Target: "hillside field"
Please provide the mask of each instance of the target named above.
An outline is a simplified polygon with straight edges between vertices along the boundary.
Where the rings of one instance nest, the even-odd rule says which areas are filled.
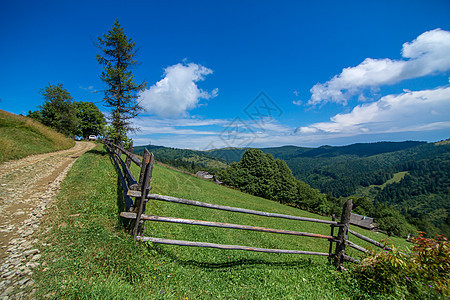
[[[121,192],[117,187],[117,174],[109,157],[100,144],[95,149],[81,156],[76,162],[64,182],[57,200],[42,226],[43,243],[41,247],[42,265],[35,275],[37,298],[48,297],[58,299],[270,299],[346,299],[356,297],[369,296],[359,288],[358,283],[347,273],[337,273],[325,257],[262,253],[135,243],[130,235],[124,232],[119,214],[122,205]],[[302,216],[328,219],[271,201],[239,192],[159,165],[155,165],[151,192],[218,204]],[[216,228],[146,222],[144,236],[271,248],[328,252],[329,241],[310,238]],[[233,223],[326,234],[330,234],[330,227],[325,225],[233,213],[155,201],[147,203],[147,214]],[[358,228],[351,228],[377,240],[384,239],[384,235],[365,231]],[[400,239],[393,239],[396,245],[403,248],[407,242]],[[354,237],[352,241],[364,246],[369,246]],[[355,251],[349,250],[348,255],[359,256]]]
[[[29,155],[45,153],[71,148],[75,145],[74,141],[30,118],[13,114],[2,110],[0,110],[0,163],[6,161],[25,157]]]

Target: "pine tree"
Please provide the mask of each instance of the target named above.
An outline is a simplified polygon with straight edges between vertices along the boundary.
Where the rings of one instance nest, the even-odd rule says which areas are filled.
[[[143,90],[146,85],[146,81],[139,84],[135,83],[131,68],[137,64],[135,58],[136,54],[135,43],[125,35],[124,31],[117,19],[112,28],[105,34],[98,38],[98,46],[102,53],[97,55],[97,59],[104,69],[100,77],[108,87],[104,92],[104,104],[112,109],[109,119],[114,130],[114,139],[117,144],[127,139],[127,133],[134,130],[131,126],[131,119],[137,116],[142,109],[137,100],[138,96],[138,92]]]

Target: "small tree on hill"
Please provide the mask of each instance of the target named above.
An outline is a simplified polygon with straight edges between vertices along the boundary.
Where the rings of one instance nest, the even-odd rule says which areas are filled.
[[[106,123],[105,117],[102,112],[100,112],[98,108],[94,103],[88,102],[79,101],[74,103],[76,109],[77,117],[79,120],[79,127],[78,125],[79,132],[78,134],[82,136],[86,139],[91,135],[99,135],[103,132],[103,128]]]
[[[138,63],[135,59],[136,53],[135,44],[130,37],[129,39],[125,34],[117,19],[114,24],[107,34],[103,34],[102,37],[98,37],[98,46],[102,53],[97,55],[97,59],[104,69],[100,77],[108,87],[104,92],[104,102],[106,106],[112,109],[109,119],[114,130],[114,139],[116,143],[120,143],[126,139],[126,133],[133,130],[130,120],[138,115],[142,108],[137,101],[138,96],[138,92],[143,90],[146,85],[146,81],[139,84],[135,83],[131,68]]]
[[[30,117],[40,118],[40,121],[45,125],[55,129],[55,130],[68,136],[74,136],[77,132],[78,119],[76,115],[76,110],[72,102],[72,97],[68,91],[64,88],[62,84],[52,85],[50,84],[40,91],[46,101],[40,108],[40,113],[29,112]]]

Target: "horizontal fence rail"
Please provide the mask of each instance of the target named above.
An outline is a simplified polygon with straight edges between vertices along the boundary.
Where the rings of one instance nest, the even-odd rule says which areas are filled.
[[[118,150],[124,154],[128,157],[129,157],[131,161],[135,163],[137,166],[141,167],[142,165],[142,163],[140,159],[135,155],[131,152],[125,149],[121,146],[114,144],[110,142],[106,142],[109,146],[114,148]]]
[[[373,240],[365,236],[354,231],[349,229],[348,232],[359,238],[376,246],[380,248],[382,248],[386,250],[393,250],[389,247],[388,247],[381,243]]]
[[[327,224],[339,226],[338,222],[309,218],[302,217],[275,213],[271,213],[253,210],[219,205],[186,199],[168,196],[155,194],[148,194],[146,198],[156,200],[169,202],[189,205],[207,208],[228,211],[233,212],[237,212],[268,217],[280,218],[294,220],[311,222]],[[140,193],[131,191],[127,194],[135,196],[142,194]]]
[[[259,248],[251,247],[236,245],[226,245],[210,243],[198,242],[187,241],[166,239],[161,238],[145,237],[138,237],[139,240],[146,241],[150,241],[157,244],[164,244],[185,246],[204,247],[210,248],[214,248],[226,250],[239,250],[260,252],[273,253],[298,254],[318,255],[323,256],[330,256],[330,254],[328,253],[313,252],[305,251],[293,250],[273,249]]]
[[[335,241],[333,236],[331,236],[311,233],[276,229],[235,224],[227,223],[206,221],[186,219],[148,215],[143,215],[140,216],[142,220],[172,223],[203,226],[223,228],[244,230],[274,233],[292,235],[319,238]],[[137,214],[131,213],[123,212],[119,216],[129,219],[135,219]]]
[[[142,160],[133,154],[132,146],[128,151],[122,146],[114,144],[108,140],[103,140],[117,170],[122,187],[126,211],[120,213],[121,217],[130,221],[129,230],[135,240],[160,244],[184,246],[213,248],[227,250],[239,250],[272,253],[299,254],[326,256],[334,259],[334,264],[338,270],[344,270],[343,265],[344,261],[359,263],[359,260],[349,256],[345,252],[345,247],[347,246],[365,253],[372,253],[368,250],[348,240],[347,235],[349,233],[369,243],[386,250],[391,249],[382,244],[354,231],[349,229],[351,211],[353,205],[351,199],[346,202],[339,222],[335,221],[334,216],[332,221],[288,215],[220,205],[163,195],[154,194],[150,193],[154,156],[145,149]],[[300,236],[315,238],[326,239],[330,242],[329,253],[293,250],[259,248],[237,245],[230,245],[159,238],[142,236],[142,225],[144,221],[162,222],[191,225],[243,230]],[[331,229],[330,235],[302,232],[228,223],[167,217],[145,214],[146,203],[151,200],[156,200],[225,211],[242,213],[267,217],[325,224],[330,225]],[[138,181],[134,176],[129,168],[132,161],[140,168]],[[339,229],[337,236],[333,235],[335,227]],[[126,155],[126,161],[122,160],[122,155]],[[333,253],[333,243],[337,245]]]
[[[347,240],[346,243],[346,245],[351,247],[355,249],[365,253],[370,254],[371,252],[363,247],[356,244],[352,242]]]

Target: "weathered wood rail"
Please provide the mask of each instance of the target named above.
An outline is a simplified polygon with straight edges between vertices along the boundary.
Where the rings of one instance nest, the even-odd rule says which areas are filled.
[[[384,245],[349,229],[351,212],[353,204],[351,199],[346,202],[339,222],[335,221],[334,216],[332,221],[273,213],[213,204],[192,200],[150,193],[154,156],[146,148],[142,160],[133,154],[132,148],[127,150],[107,140],[103,141],[116,167],[122,187],[126,211],[119,213],[122,218],[131,220],[128,229],[135,240],[145,241],[160,244],[197,247],[204,247],[228,250],[240,250],[272,253],[301,254],[325,256],[333,260],[337,269],[342,270],[344,261],[359,263],[358,259],[346,255],[345,251],[346,245],[362,252],[370,253],[370,251],[348,240],[348,233],[352,234],[357,237],[378,247],[385,247]],[[326,239],[331,243],[327,253],[296,250],[272,249],[259,248],[236,245],[229,245],[168,239],[142,236],[142,225],[144,221],[164,222],[189,225],[213,227],[253,231],[309,237],[313,238]],[[176,218],[144,214],[148,200],[155,200],[226,211],[263,216],[273,218],[280,218],[299,221],[327,224],[331,227],[330,235],[269,228],[246,225]],[[130,169],[131,161],[140,167],[139,180],[135,179]],[[334,236],[334,227],[339,229],[337,236]],[[122,155],[126,155],[126,161],[122,160]],[[332,246],[336,244],[334,253]]]

